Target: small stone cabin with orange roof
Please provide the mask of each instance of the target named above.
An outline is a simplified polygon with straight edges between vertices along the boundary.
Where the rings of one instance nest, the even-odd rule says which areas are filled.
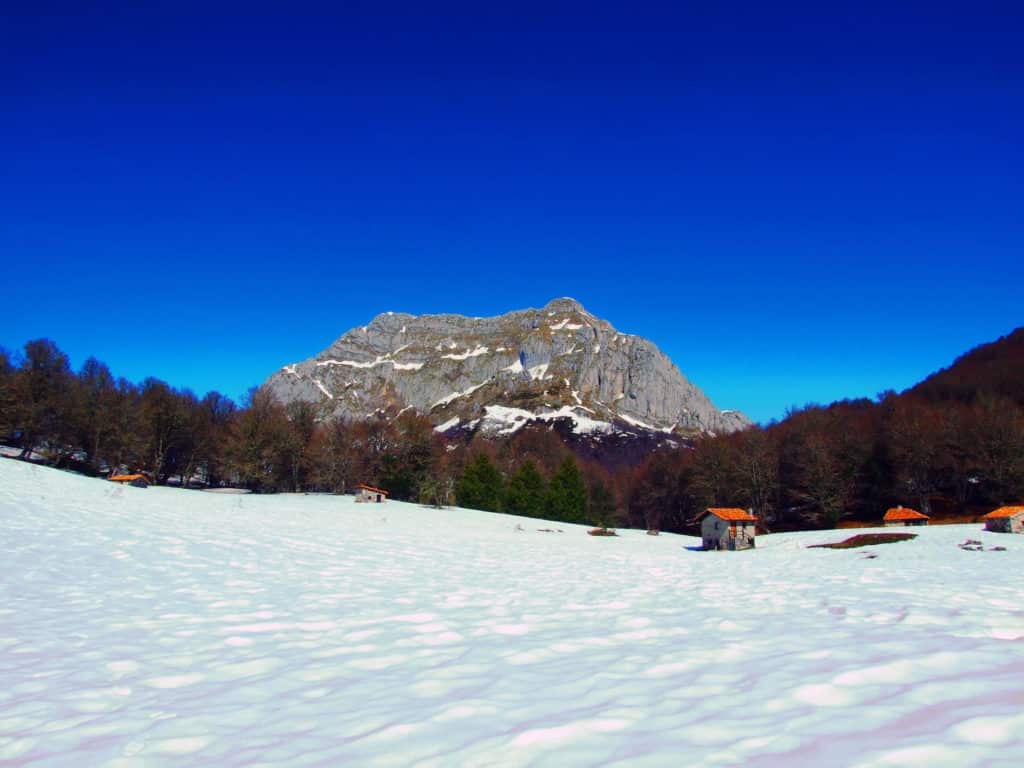
[[[701,534],[704,550],[741,550],[755,547],[755,528],[757,518],[747,511],[737,508],[709,508],[696,518],[701,524]]]
[[[1003,506],[983,516],[986,530],[994,532],[1024,534],[1024,506]]]
[[[355,502],[360,503],[370,502],[373,503],[384,503],[387,499],[388,491],[363,484],[355,485]]]
[[[887,510],[884,516],[883,521],[884,527],[895,527],[924,525],[928,524],[930,518],[925,514],[909,508],[905,508],[901,506]]]

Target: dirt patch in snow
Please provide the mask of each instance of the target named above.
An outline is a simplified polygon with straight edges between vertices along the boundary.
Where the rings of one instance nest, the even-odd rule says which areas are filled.
[[[839,542],[811,545],[807,548],[822,548],[845,549],[855,548],[879,544],[891,543],[908,540],[916,538],[917,534],[903,533],[875,533],[871,534],[863,534],[854,536]]]

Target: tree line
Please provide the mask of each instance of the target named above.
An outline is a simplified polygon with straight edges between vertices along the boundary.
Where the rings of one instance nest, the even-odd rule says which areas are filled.
[[[914,392],[900,395],[889,392],[874,401],[863,399],[793,410],[781,422],[728,435],[701,438],[690,447],[656,453],[632,473],[628,502],[630,524],[692,532],[691,520],[711,505],[752,509],[768,531],[834,526],[845,518],[877,523],[886,509],[901,504],[931,515],[970,515],[1024,498],[1024,411],[1012,397],[986,393],[968,400],[930,399]]]
[[[614,525],[619,512],[610,484],[598,466],[587,467],[589,480],[561,442],[551,434],[524,435],[497,445],[482,441],[471,445],[447,442],[424,417],[407,410],[394,417],[355,421],[324,417],[315,405],[307,402],[280,403],[266,389],[251,389],[241,406],[216,391],[201,397],[151,377],[138,384],[114,376],[105,364],[90,357],[76,373],[65,354],[49,339],[29,341],[19,356],[0,350],[0,437],[19,448],[21,457],[40,459],[54,466],[94,474],[143,473],[155,484],[244,487],[254,492],[347,492],[360,483],[385,488],[392,498],[440,506],[450,504],[579,523],[593,519],[600,525]]]
[[[75,373],[64,353],[49,339],[30,341],[19,355],[0,351],[0,434],[26,458],[39,456],[52,465],[95,474],[143,471],[153,482],[245,487],[255,492],[310,491],[344,493],[360,482],[387,489],[393,498],[440,506],[446,504],[605,527],[623,521],[633,527],[692,533],[696,516],[709,506],[752,508],[764,528],[777,530],[833,526],[845,518],[876,522],[887,507],[902,503],[927,513],[964,514],[1024,499],[1024,384],[1003,372],[1022,368],[1024,332],[1000,341],[1002,354],[983,347],[908,392],[793,410],[780,422],[728,435],[706,436],[650,454],[638,467],[610,468],[575,455],[551,428],[529,425],[510,437],[492,441],[483,436],[450,441],[435,432],[429,420],[411,411],[365,421],[325,418],[313,403],[295,402],[284,406],[265,390],[253,388],[240,406],[216,391],[201,397],[151,377],[138,384],[114,376],[105,364],[91,357]]]
[[[616,495],[605,478],[600,477],[600,470],[594,469],[588,482],[575,459],[571,454],[564,457],[548,478],[539,470],[533,458],[527,457],[503,475],[486,452],[480,451],[467,463],[456,488],[456,497],[461,506],[572,523],[589,524],[604,528],[615,527],[621,517]]]
[[[766,528],[789,529],[834,525],[845,518],[876,523],[888,507],[904,504],[927,514],[968,519],[1002,505],[1024,501],[1024,327],[995,341],[974,348],[904,393],[882,392],[875,400],[857,399],[790,411],[780,422],[732,435],[700,440],[693,450],[676,457],[654,456],[637,471],[629,504],[631,515],[666,515],[675,522],[714,500],[715,504],[753,508]]]

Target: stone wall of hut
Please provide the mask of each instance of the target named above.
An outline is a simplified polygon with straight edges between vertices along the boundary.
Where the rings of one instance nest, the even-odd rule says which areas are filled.
[[[709,550],[721,549],[734,550],[751,548],[755,547],[755,522],[733,522],[725,521],[710,513],[703,518],[701,526],[701,535],[704,549]]]
[[[986,530],[993,532],[1024,534],[1024,515],[1019,515],[1014,517],[992,518],[985,520],[985,526]]]

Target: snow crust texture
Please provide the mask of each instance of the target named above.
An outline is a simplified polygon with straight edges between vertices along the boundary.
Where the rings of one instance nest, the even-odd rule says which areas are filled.
[[[844,537],[836,532],[760,536],[757,550],[740,553],[697,553],[697,539],[622,530],[618,538],[589,537],[580,527],[454,509],[438,511],[405,504],[363,505],[333,496],[233,496],[163,488],[135,489],[0,459],[0,765],[79,766],[249,765],[484,766],[1020,766],[1024,760],[1024,617],[1016,582],[1024,564],[1022,540],[968,526],[917,528],[915,541],[856,550],[805,549],[806,545]],[[963,551],[956,544],[969,536],[984,543],[986,552]]]

